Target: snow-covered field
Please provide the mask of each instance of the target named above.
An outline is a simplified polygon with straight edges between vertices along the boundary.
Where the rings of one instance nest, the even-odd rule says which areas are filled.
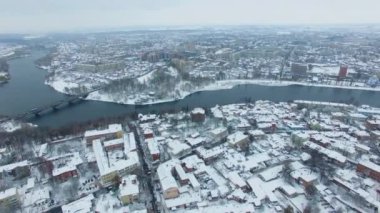
[[[57,91],[63,93],[67,94],[66,88],[73,88],[78,87],[78,84],[69,82],[62,80],[54,80],[56,81],[46,82],[44,83],[52,87]]]

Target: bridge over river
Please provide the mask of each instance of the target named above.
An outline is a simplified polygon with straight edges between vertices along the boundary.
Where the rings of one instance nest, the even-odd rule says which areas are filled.
[[[3,117],[0,121],[0,123],[3,123],[12,120],[26,120],[31,118],[32,117],[38,117],[44,114],[51,112],[57,111],[66,107],[70,107],[84,100],[90,93],[100,89],[95,89],[97,90],[92,90],[88,92],[77,95],[71,95],[64,99],[45,105],[30,109],[30,110],[23,113],[20,113],[16,115]]]

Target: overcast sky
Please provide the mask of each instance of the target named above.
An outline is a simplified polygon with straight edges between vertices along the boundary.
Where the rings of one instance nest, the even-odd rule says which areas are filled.
[[[133,26],[152,26],[157,25],[161,26],[174,25],[216,25],[295,24],[347,24],[380,23],[380,0],[0,0],[0,33],[12,33],[16,32],[29,33],[94,29],[104,29]]]

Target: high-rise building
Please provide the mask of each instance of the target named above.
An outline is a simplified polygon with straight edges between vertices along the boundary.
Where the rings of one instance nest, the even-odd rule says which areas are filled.
[[[348,66],[346,65],[341,65],[340,68],[338,75],[339,78],[345,78],[347,76],[348,70]]]
[[[305,65],[296,63],[292,63],[291,66],[291,70],[292,78],[295,79],[299,78],[306,77],[307,73],[307,71],[308,67]]]

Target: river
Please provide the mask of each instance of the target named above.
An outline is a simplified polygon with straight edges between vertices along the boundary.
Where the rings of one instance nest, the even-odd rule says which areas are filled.
[[[145,106],[123,105],[111,103],[95,101],[85,101],[39,117],[31,119],[30,121],[40,126],[58,127],[70,124],[76,122],[81,122],[104,117],[123,115],[134,112],[142,113],[157,112],[163,110],[199,107],[211,107],[217,104],[221,105],[226,104],[242,102],[248,99],[257,100],[285,101],[298,99],[318,101],[345,102],[350,100],[361,104],[365,104],[380,107],[380,92],[334,88],[314,87],[291,85],[293,86],[273,86],[251,85],[242,85],[226,90],[208,91],[198,92],[188,96],[181,100],[175,102],[150,105]],[[50,87],[44,84],[44,79],[47,72],[38,68],[34,65],[34,61],[43,56],[47,52],[39,51],[32,51],[30,55],[26,57],[14,59],[9,62],[11,79],[8,83],[0,87],[0,115],[6,115],[11,116],[26,112],[35,107],[46,105],[65,98],[65,95],[57,92]]]

